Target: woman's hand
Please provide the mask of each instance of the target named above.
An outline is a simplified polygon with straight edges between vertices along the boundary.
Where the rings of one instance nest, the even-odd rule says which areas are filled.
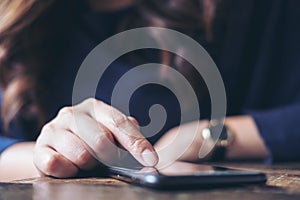
[[[155,144],[155,148],[159,155],[160,161],[159,159],[158,167],[163,167],[170,164],[176,160],[193,162],[198,161],[209,160],[211,157],[211,151],[215,144],[208,141],[203,142],[202,130],[208,126],[209,122],[205,120],[202,121],[192,122],[173,129],[168,132]],[[238,116],[234,117],[229,117],[225,119],[225,124],[231,131],[234,137],[233,141],[227,149],[226,152],[225,159],[229,160],[242,159],[264,159],[269,158],[270,154],[260,135],[255,123],[251,116]]]
[[[202,130],[207,127],[209,122],[205,120],[199,121],[188,123],[172,129],[168,132],[155,144],[155,148],[159,155],[159,162],[158,167],[163,167],[167,166],[176,160],[177,161],[195,161],[199,160],[199,151],[203,143],[203,140],[201,134]]]
[[[85,170],[90,170],[99,165],[99,161],[106,163],[110,163],[119,158],[119,146],[129,151],[135,158],[138,161],[145,166],[155,166],[158,161],[158,157],[153,147],[142,135],[139,131],[137,123],[134,119],[126,116],[116,109],[100,101],[93,99],[89,99],[76,106],[63,108],[59,113],[56,118],[44,126],[36,143],[34,154],[34,163],[41,173],[47,175],[62,178],[75,176],[80,169]]]

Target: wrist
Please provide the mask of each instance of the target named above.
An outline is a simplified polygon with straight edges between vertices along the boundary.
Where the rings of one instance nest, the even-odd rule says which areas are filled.
[[[226,159],[227,149],[230,147],[234,140],[234,135],[232,131],[225,125],[224,126],[224,121],[223,119],[217,120],[215,119],[210,121],[207,127],[202,130],[202,137],[204,141],[204,143],[209,143],[213,144],[213,147],[210,154],[209,155],[209,160],[214,161],[218,161]]]
[[[233,159],[264,159],[268,157],[269,153],[260,135],[256,125],[252,117],[248,116],[239,116],[235,117],[230,117],[225,119],[225,125],[231,130],[234,135],[235,140],[233,142],[227,149],[226,155],[226,159],[232,160]]]

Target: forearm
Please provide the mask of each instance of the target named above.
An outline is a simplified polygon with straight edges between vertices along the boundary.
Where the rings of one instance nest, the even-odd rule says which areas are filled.
[[[33,163],[33,151],[35,144],[34,142],[25,142],[21,143],[18,143],[6,149],[0,156],[0,180],[1,182],[5,182],[15,180],[30,178],[39,176],[39,174],[35,167]]]
[[[254,121],[251,116],[239,116],[237,117],[228,117],[225,122],[225,124],[233,133],[234,139],[232,143],[228,148],[226,156],[226,159],[265,159],[269,157],[269,153],[267,148],[264,143],[263,139],[261,137]]]
[[[203,143],[202,130],[207,127],[210,123],[206,120],[197,121],[189,123],[183,125],[179,128],[175,128],[166,133],[155,145],[155,147],[159,155],[161,163],[174,158],[178,160],[185,161],[199,161],[199,152],[203,145],[206,145]],[[251,159],[265,159],[269,157],[269,153],[267,148],[264,143],[263,139],[261,137],[254,121],[251,116],[240,116],[236,117],[228,117],[225,121],[225,125],[232,131],[233,135],[233,141],[228,147],[225,159],[227,160],[244,159],[244,160]],[[204,160],[209,160],[211,155],[212,154],[207,154]],[[184,141],[193,141],[189,146],[186,146],[187,142]],[[196,126],[199,131],[195,135],[194,131]]]

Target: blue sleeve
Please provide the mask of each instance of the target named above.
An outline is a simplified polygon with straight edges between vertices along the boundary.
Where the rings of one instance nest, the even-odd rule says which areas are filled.
[[[263,111],[251,111],[247,113],[252,116],[256,123],[262,137],[271,154],[270,161],[285,161],[300,160],[300,147],[299,143],[300,139],[300,103],[284,107]]]
[[[1,154],[4,150],[12,145],[22,141],[22,140],[10,138],[6,137],[0,136],[0,156]]]

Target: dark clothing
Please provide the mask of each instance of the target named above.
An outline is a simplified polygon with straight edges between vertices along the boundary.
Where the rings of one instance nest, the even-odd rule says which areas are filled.
[[[226,16],[223,20],[213,43],[207,43],[201,36],[194,38],[203,45],[212,56],[220,71],[226,87],[228,105],[227,110],[228,116],[248,114],[253,117],[264,141],[272,155],[272,159],[276,161],[283,160],[300,160],[300,148],[298,144],[300,140],[300,130],[296,127],[300,122],[300,13],[300,1],[294,0],[247,0],[243,1],[231,0],[226,3]],[[57,90],[53,100],[54,104],[49,106],[49,119],[53,117],[62,106],[71,104],[72,88],[77,71],[85,57],[95,46],[118,31],[116,24],[128,14],[129,10],[113,13],[89,13],[85,14],[71,32],[66,54],[62,63],[63,69],[57,77]],[[132,113],[142,125],[149,123],[148,108],[152,105],[158,103],[164,106],[168,114],[168,120],[165,126],[156,136],[151,138],[152,142],[156,141],[162,133],[179,124],[180,109],[177,102],[171,92],[161,87],[153,85],[144,87],[135,93],[130,103]],[[109,68],[99,84],[105,85],[105,89],[97,92],[97,98],[109,103],[113,87],[123,74],[133,67],[128,63],[117,60]],[[17,141],[6,138],[0,136],[0,151]],[[209,111],[202,116],[209,117]],[[147,74],[142,75],[147,79]],[[25,138],[16,137],[20,140]],[[201,107],[205,104],[203,100]]]

